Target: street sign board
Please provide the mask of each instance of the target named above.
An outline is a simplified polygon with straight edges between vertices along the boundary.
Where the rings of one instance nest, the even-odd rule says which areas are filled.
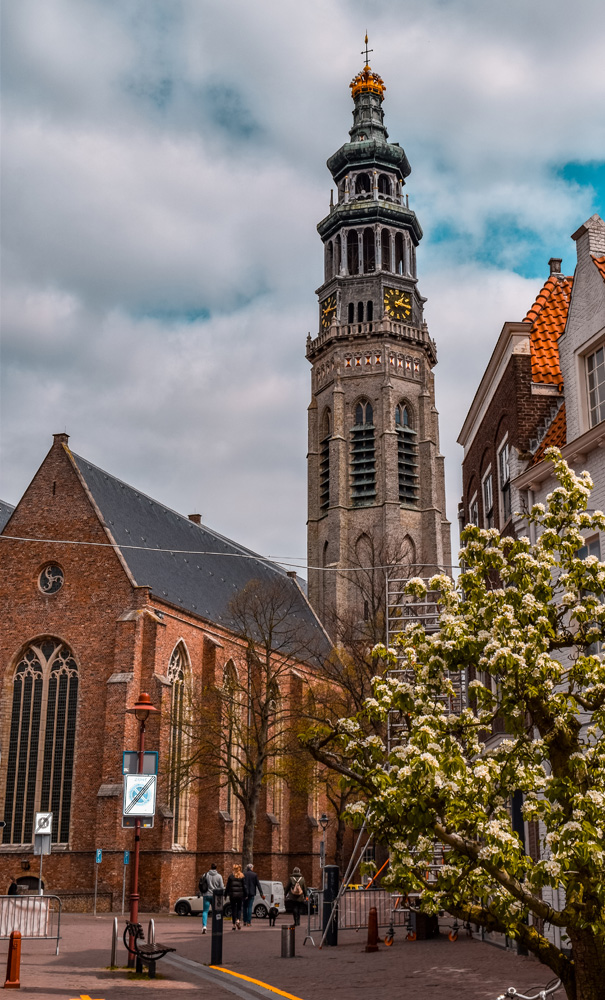
[[[127,815],[123,815],[122,820],[122,828],[134,829],[136,825],[136,818],[133,816]],[[140,820],[140,829],[152,829],[154,826],[154,816],[150,817],[138,817]]]
[[[124,852],[124,865],[128,865],[129,863],[129,856],[130,852],[126,850]]]
[[[42,834],[35,834],[34,839],[34,855],[42,856],[43,855],[51,855],[51,837],[50,833],[46,833]]]
[[[145,751],[144,754],[142,771],[139,771],[138,762],[138,751],[123,751],[123,774],[134,774],[138,773],[149,774],[158,774],[158,751]]]
[[[95,860],[97,864],[101,863],[102,861],[102,849],[96,849],[96,855]]]
[[[125,774],[124,779],[123,815],[136,817],[147,816],[154,816],[155,812],[157,783],[157,775],[135,774]]]
[[[37,812],[35,815],[34,835],[43,834],[52,835],[52,826],[53,812]]]

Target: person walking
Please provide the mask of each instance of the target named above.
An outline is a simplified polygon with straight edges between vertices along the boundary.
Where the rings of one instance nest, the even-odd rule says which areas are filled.
[[[224,884],[222,876],[217,870],[216,864],[212,863],[209,870],[205,874],[200,877],[198,887],[199,891],[203,898],[202,923],[203,921],[202,934],[206,934],[207,928],[208,912],[212,903],[214,892],[216,890],[224,891]]]
[[[251,926],[252,913],[254,901],[257,891],[261,896],[264,901],[265,899],[258,876],[253,869],[253,864],[249,863],[244,874],[245,893],[243,919],[244,926]]]
[[[241,929],[242,908],[245,896],[245,885],[243,872],[239,864],[234,864],[232,871],[227,880],[226,889],[226,893],[230,901],[233,927],[232,930]]]
[[[308,893],[305,881],[302,875],[300,868],[294,867],[287,886],[286,893],[286,898],[292,905],[292,912],[295,927],[300,924],[300,917],[305,907],[307,901]]]
[[[11,881],[7,893],[9,895],[16,895],[18,892],[18,887],[15,876],[11,876]]]

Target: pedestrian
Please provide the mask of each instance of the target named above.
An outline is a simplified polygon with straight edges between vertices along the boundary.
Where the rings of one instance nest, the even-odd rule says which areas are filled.
[[[207,930],[207,926],[208,912],[212,903],[214,892],[216,890],[224,891],[224,884],[222,876],[217,870],[216,864],[212,863],[208,871],[200,877],[198,887],[199,891],[203,898],[202,923],[203,921],[202,934],[206,934]]]
[[[8,888],[7,895],[16,895],[18,892],[18,887],[15,876],[11,876],[11,880]]]
[[[245,888],[244,875],[240,865],[236,863],[233,866],[232,873],[228,877],[225,891],[230,900],[232,920],[233,925],[232,930],[241,929],[241,925],[242,909],[245,896]]]
[[[244,878],[245,889],[244,912],[244,926],[251,926],[251,920],[254,901],[257,891],[261,896],[264,901],[265,899],[258,876],[253,869],[253,864],[249,863],[246,867]]]
[[[300,924],[300,917],[305,907],[308,895],[306,884],[299,867],[294,867],[286,889],[286,899],[291,903],[294,925],[297,926]]]

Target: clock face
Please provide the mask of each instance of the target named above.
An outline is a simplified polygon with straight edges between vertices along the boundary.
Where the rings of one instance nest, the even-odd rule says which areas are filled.
[[[392,319],[398,322],[402,322],[410,317],[412,309],[411,296],[409,292],[387,287],[384,290],[384,306],[386,314]]]
[[[336,294],[332,293],[322,302],[320,311],[321,315],[321,329],[325,330],[329,327],[336,312]]]

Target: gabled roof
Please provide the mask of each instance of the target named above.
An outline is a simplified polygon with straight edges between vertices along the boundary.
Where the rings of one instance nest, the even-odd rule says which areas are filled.
[[[301,622],[300,648],[327,653],[329,646],[324,630],[296,581],[279,566],[205,526],[194,522],[133,488],[74,453],[69,452],[129,570],[137,585],[150,587],[155,597],[228,629],[234,627],[229,605],[234,596],[253,580],[270,583],[279,581],[289,590],[288,605],[292,610],[290,618]]]
[[[595,264],[605,282],[605,256],[598,258],[593,258]]]
[[[533,464],[541,461],[547,448],[554,446],[561,448],[567,443],[566,414],[565,402],[563,402],[533,456]]]
[[[6,502],[0,500],[0,531],[2,531],[5,526],[10,518],[15,508],[11,505]]]
[[[565,328],[571,295],[573,278],[556,275],[551,275],[545,283],[523,321],[532,324],[530,343],[532,378],[533,382],[560,385],[563,381],[559,360],[558,341]]]

